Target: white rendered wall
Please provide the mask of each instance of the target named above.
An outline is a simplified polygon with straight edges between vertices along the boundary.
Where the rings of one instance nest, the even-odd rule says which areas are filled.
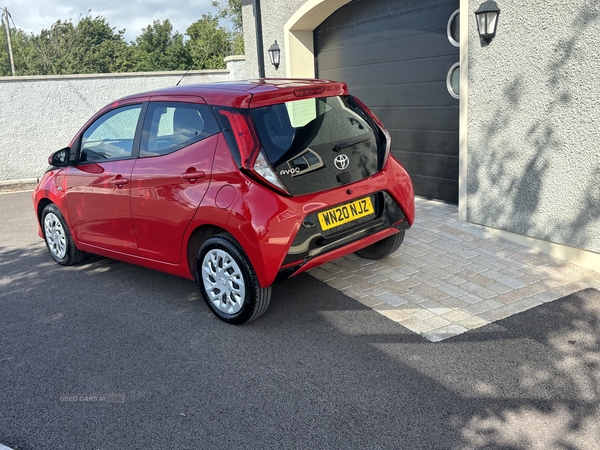
[[[234,80],[247,78],[244,57],[227,57],[227,70],[191,71],[184,76],[185,72],[170,72],[26,77],[0,77],[0,182],[23,179],[39,178],[47,166],[47,157],[52,152],[66,146],[84,123],[97,111],[112,101],[124,96],[176,85],[181,80],[181,85]]]

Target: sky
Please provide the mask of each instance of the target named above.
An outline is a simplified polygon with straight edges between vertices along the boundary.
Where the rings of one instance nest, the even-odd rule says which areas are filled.
[[[187,27],[200,18],[203,13],[215,13],[215,9],[211,5],[211,0],[52,0],[0,0],[0,8],[7,7],[16,27],[29,32],[38,33],[44,28],[48,29],[58,20],[72,19],[75,24],[81,15],[100,16],[104,17],[110,25],[118,30],[126,29],[125,38],[127,42],[132,41],[140,34],[142,29],[151,24],[156,20],[170,20],[175,30],[182,34],[186,31]]]

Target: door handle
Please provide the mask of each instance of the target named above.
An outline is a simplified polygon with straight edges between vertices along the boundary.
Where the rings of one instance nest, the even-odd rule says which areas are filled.
[[[118,178],[111,180],[111,183],[116,186],[121,187],[122,187],[122,185],[129,183],[129,179],[125,178]]]
[[[193,172],[188,172],[181,174],[181,178],[185,180],[191,180],[195,179],[202,178],[205,176],[205,172],[201,171],[191,171]]]

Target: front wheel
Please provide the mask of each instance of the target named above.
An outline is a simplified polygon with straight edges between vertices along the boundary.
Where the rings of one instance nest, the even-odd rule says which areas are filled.
[[[53,204],[49,204],[44,208],[41,219],[43,232],[46,245],[50,254],[57,263],[63,265],[73,265],[77,264],[83,260],[85,256],[85,252],[80,251],[76,246],[66,224],[64,218],[58,208]]]
[[[400,232],[383,239],[362,249],[355,252],[355,254],[362,258],[375,260],[380,259],[394,252],[399,248],[403,241],[405,233],[405,231],[400,231]]]
[[[259,283],[255,272],[250,262],[239,243],[229,234],[223,233],[207,239],[201,246],[198,254],[197,273],[197,280],[203,297],[206,303],[215,315],[223,321],[233,324],[242,324],[257,318],[265,312],[269,304],[271,295],[271,288],[262,288]]]

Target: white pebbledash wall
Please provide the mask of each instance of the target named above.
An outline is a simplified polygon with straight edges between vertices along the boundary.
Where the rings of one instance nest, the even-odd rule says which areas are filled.
[[[227,69],[222,70],[167,72],[50,76],[12,77],[0,77],[0,186],[18,185],[20,180],[38,179],[47,167],[47,158],[50,153],[67,145],[75,134],[93,114],[112,101],[128,95],[176,85],[181,80],[180,85],[247,79],[244,56],[232,56],[225,59]]]

